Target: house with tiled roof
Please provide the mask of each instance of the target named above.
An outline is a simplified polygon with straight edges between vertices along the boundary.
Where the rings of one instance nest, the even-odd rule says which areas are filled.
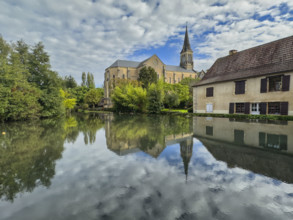
[[[253,114],[268,114],[293,115],[293,87],[291,78],[293,74],[293,35],[286,38],[241,51],[231,50],[228,56],[222,57],[216,60],[212,66],[207,72],[200,82],[196,83],[193,87],[193,111],[196,113]]]
[[[115,81],[120,79],[137,80],[139,75],[140,70],[145,66],[149,66],[155,69],[158,79],[161,79],[168,83],[173,84],[178,83],[184,78],[189,77],[194,78],[203,77],[204,73],[203,71],[197,73],[193,68],[193,52],[191,48],[189,40],[187,26],[186,28],[185,37],[182,49],[180,55],[180,66],[168,65],[164,64],[158,56],[154,55],[149,58],[145,60],[140,62],[124,60],[117,60],[105,70],[104,79],[104,107],[112,107],[111,97],[111,93],[115,85]]]

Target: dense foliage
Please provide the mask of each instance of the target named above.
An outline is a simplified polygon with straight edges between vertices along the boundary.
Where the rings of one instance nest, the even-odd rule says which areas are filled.
[[[174,108],[179,107],[184,108],[189,108],[192,104],[189,89],[189,85],[175,84],[169,84],[162,81],[159,81],[155,83],[148,84],[148,87],[145,88],[142,84],[131,81],[123,80],[125,81],[117,83],[113,91],[111,96],[114,106],[114,110],[120,112],[142,112],[157,113],[161,112],[163,107]]]
[[[83,104],[92,105],[92,106],[101,101],[103,94],[102,89],[95,90],[94,76],[90,73],[82,73],[82,86],[78,86],[75,80],[71,75],[61,78],[56,71],[51,70],[50,58],[44,48],[44,45],[40,42],[32,46],[28,45],[22,40],[9,44],[0,36],[0,121],[15,120],[22,120],[38,118],[46,118],[61,115],[70,111],[77,106],[82,106]]]
[[[64,113],[63,101],[59,90],[61,87],[62,80],[57,73],[51,70],[48,54],[44,51],[44,47],[42,43],[38,43],[32,47],[28,46],[25,42],[19,41],[15,44],[8,45],[2,37],[0,37],[0,116],[0,120],[18,120],[42,117],[47,117],[56,116]]]

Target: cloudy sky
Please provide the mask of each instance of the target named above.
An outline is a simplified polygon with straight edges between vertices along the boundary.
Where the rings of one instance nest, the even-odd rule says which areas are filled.
[[[293,31],[293,0],[287,0],[164,0],[18,0],[0,0],[0,33],[6,41],[13,42],[21,39],[32,45],[40,41],[44,42],[45,48],[51,58],[52,69],[57,71],[62,76],[73,75],[79,83],[82,71],[93,72],[97,86],[102,86],[104,70],[117,59],[125,59],[140,61],[154,54],[158,55],[164,63],[172,65],[179,65],[179,54],[183,41],[186,21],[188,22],[189,34],[192,48],[194,52],[194,70],[208,69],[217,58],[228,54],[229,49],[241,50],[292,35]]]

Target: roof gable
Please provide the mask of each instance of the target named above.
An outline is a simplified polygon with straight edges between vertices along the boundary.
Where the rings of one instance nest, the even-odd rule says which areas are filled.
[[[156,61],[162,65],[164,65],[164,64],[159,57],[155,54],[145,60],[141,62],[140,61],[139,67],[145,65],[143,64],[148,65],[156,60],[158,60]]]
[[[194,86],[207,84],[224,81],[235,80],[243,78],[254,77],[266,75],[280,72],[284,72],[293,70],[293,36],[292,36],[262,45],[255,47],[224,57],[217,59],[216,61],[208,71],[201,81]]]

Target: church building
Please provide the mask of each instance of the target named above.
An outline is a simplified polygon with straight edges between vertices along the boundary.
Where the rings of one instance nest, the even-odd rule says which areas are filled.
[[[185,37],[183,47],[180,54],[180,66],[168,65],[164,64],[158,56],[154,55],[147,59],[141,62],[124,60],[117,60],[110,66],[105,70],[104,79],[104,107],[107,108],[112,107],[111,96],[111,92],[114,87],[116,79],[123,79],[136,80],[138,79],[140,70],[145,66],[154,68],[157,74],[158,79],[163,79],[167,83],[173,84],[178,83],[184,78],[188,77],[193,78],[197,78],[203,75],[205,73],[202,71],[197,73],[193,68],[193,52],[190,45],[188,34],[187,25],[186,28]]]

